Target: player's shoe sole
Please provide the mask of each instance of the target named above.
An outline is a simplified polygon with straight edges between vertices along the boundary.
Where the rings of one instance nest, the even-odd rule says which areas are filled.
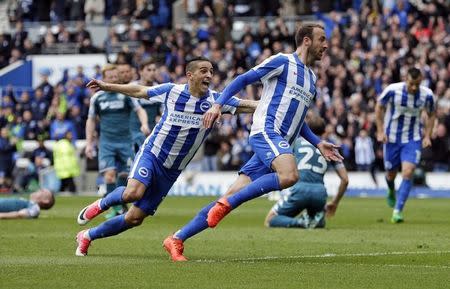
[[[88,253],[88,249],[90,245],[91,242],[92,241],[84,237],[84,233],[88,230],[83,230],[78,233],[76,237],[77,246],[75,254],[77,256],[86,256]]]
[[[100,199],[82,209],[78,215],[77,220],[78,224],[80,225],[84,225],[88,223],[91,220],[103,212],[104,211],[100,209],[99,202],[100,204]]]
[[[183,255],[184,248],[183,241],[175,238],[174,239],[172,235],[166,238],[163,243],[163,246],[165,249],[169,254],[172,261],[177,262],[181,262],[189,260],[184,256]]]
[[[232,210],[231,206],[227,200],[226,198],[220,198],[216,203],[209,211],[207,217],[207,222],[209,227],[212,228],[216,227],[219,222]]]
[[[393,208],[395,205],[396,201],[395,190],[388,189],[387,191],[386,200],[387,203],[389,207]]]

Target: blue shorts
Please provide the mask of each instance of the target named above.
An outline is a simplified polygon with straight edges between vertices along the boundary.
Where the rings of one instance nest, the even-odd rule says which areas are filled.
[[[108,170],[115,169],[119,173],[129,173],[131,164],[132,163],[133,153],[131,144],[129,142],[119,143],[100,141],[99,148],[99,154],[98,158],[99,166],[99,172],[102,173]]]
[[[272,167],[271,169],[272,162],[276,157],[282,154],[293,154],[293,150],[287,141],[282,137],[279,134],[267,132],[262,132],[264,133],[259,133],[250,137],[249,142],[252,147],[254,154],[252,158],[243,166],[239,172],[240,174],[242,173],[248,176],[253,180],[254,180],[265,174],[272,172]]]
[[[326,203],[327,197],[327,193],[324,185],[307,183],[303,182],[300,182],[295,185],[289,189],[289,194],[283,197],[273,206],[272,211],[278,215],[282,215],[291,217],[295,217],[301,212],[306,209],[309,215],[313,216],[317,213],[323,211]]]
[[[407,162],[412,163],[416,165],[419,164],[421,156],[421,150],[422,146],[421,141],[414,141],[416,142],[402,143],[388,143],[384,144],[384,165],[386,170],[395,170],[400,166],[402,162]]]
[[[135,158],[129,177],[137,180],[146,186],[146,190],[143,197],[138,201],[133,204],[138,207],[148,215],[155,215],[156,210],[171,188],[177,179],[181,172],[181,170],[169,169],[165,168],[161,162],[150,151],[147,147],[141,147],[141,148]]]

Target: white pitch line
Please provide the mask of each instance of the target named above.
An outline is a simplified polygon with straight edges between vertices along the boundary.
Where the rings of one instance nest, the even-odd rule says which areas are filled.
[[[449,254],[450,250],[445,251],[416,251],[394,252],[384,252],[362,253],[347,253],[343,254],[329,253],[314,255],[305,255],[283,256],[269,256],[249,258],[241,258],[226,260],[212,260],[206,259],[192,260],[196,262],[213,263],[238,262],[251,262],[269,260],[274,260],[297,259],[310,259],[329,258],[352,257],[365,257],[388,256],[415,255],[434,254]]]

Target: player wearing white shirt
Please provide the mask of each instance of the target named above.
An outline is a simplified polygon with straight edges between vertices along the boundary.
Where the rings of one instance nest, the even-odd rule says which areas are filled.
[[[387,198],[388,205],[394,209],[391,221],[396,224],[404,221],[402,212],[412,186],[412,178],[415,168],[419,162],[421,157],[421,149],[431,145],[431,134],[435,119],[435,103],[432,91],[428,88],[420,85],[422,78],[420,70],[416,68],[409,68],[406,82],[395,83],[387,86],[379,97],[376,107],[377,140],[384,143],[384,164],[386,171],[386,180],[388,185]],[[397,171],[400,166],[403,180],[396,195],[394,183]],[[428,116],[425,127],[425,131],[423,133],[423,123],[421,117],[424,110],[427,112]]]
[[[97,80],[93,80],[87,84],[90,88],[122,93],[138,98],[146,98],[155,103],[162,103],[164,107],[163,115],[151,134],[145,141],[135,158],[126,187],[119,187],[106,197],[98,200],[81,210],[78,216],[78,224],[83,225],[113,205],[134,202],[129,211],[124,215],[117,216],[93,228],[79,232],[77,236],[78,245],[76,255],[85,256],[92,240],[113,236],[131,228],[140,225],[147,216],[154,214],[157,208],[169,191],[175,181],[194,155],[210,131],[202,125],[203,116],[219,96],[217,92],[208,89],[213,73],[212,63],[204,58],[197,58],[187,63],[186,74],[189,84],[177,84],[169,83],[151,87],[129,84],[124,85],[107,83]],[[232,97],[223,108],[222,112],[253,112],[257,102],[239,99]]]
[[[316,24],[306,24],[297,30],[295,38],[297,49],[293,54],[278,54],[269,58],[259,65],[239,76],[228,85],[212,107],[204,116],[204,126],[210,128],[219,117],[224,106],[231,97],[246,86],[257,81],[261,81],[263,85],[263,91],[254,116],[249,141],[255,154],[240,170],[238,178],[227,192],[225,196],[203,208],[192,221],[164,241],[164,245],[174,261],[184,261],[187,259],[182,255],[184,241],[209,227],[215,227],[229,212],[245,202],[272,191],[287,188],[295,184],[298,179],[297,165],[291,144],[296,140],[298,133],[320,150],[325,159],[338,161],[342,160],[334,145],[325,141],[321,141],[304,122],[307,111],[314,100],[316,92],[315,84],[316,78],[311,68],[316,61],[321,59],[328,46],[323,26]]]

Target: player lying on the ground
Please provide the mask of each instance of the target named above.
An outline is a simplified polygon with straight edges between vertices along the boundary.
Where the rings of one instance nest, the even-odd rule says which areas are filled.
[[[202,125],[204,114],[220,94],[208,89],[213,75],[213,65],[208,59],[199,57],[190,61],[186,67],[187,84],[176,84],[170,83],[149,87],[133,84],[112,84],[97,80],[92,80],[87,84],[90,88],[123,93],[138,98],[146,98],[153,102],[162,102],[165,108],[160,121],[141,147],[135,158],[126,187],[119,187],[103,198],[98,200],[81,210],[78,217],[78,224],[83,225],[113,205],[135,202],[126,214],[117,216],[93,228],[78,233],[76,255],[86,256],[91,241],[115,235],[141,224],[146,217],[155,213],[157,208],[164,198],[182,171],[190,161],[210,131]],[[228,100],[221,110],[225,112],[254,112],[257,102],[249,100],[243,100],[233,97]]]
[[[330,217],[334,215],[348,185],[348,177],[347,172],[342,162],[330,162],[340,179],[340,182],[337,193],[331,201],[327,203],[327,192],[325,187],[323,178],[329,164],[320,153],[318,149],[313,146],[302,138],[298,138],[295,142],[293,149],[298,165],[299,180],[293,187],[289,188],[289,193],[281,198],[272,208],[269,212],[265,220],[265,225],[269,227],[304,228],[325,228],[325,216]],[[325,132],[325,121],[320,117],[316,115],[312,115],[306,120],[313,133],[327,139]]]
[[[249,141],[255,154],[240,170],[238,178],[223,197],[203,208],[193,220],[172,236],[166,237],[164,245],[174,261],[183,261],[187,259],[183,256],[183,241],[204,230],[209,227],[215,227],[229,212],[245,202],[272,191],[285,189],[295,184],[298,180],[297,166],[291,145],[299,134],[320,150],[326,160],[341,161],[342,157],[337,150],[336,146],[317,137],[304,122],[306,114],[316,95],[316,76],[311,68],[316,60],[320,60],[327,47],[327,43],[323,26],[316,24],[307,24],[302,26],[297,30],[295,38],[297,49],[293,54],[278,54],[271,57],[249,71],[239,76],[228,85],[211,109],[205,114],[204,123],[206,127],[210,127],[220,116],[220,110],[230,97],[237,93],[247,85],[260,80],[263,85],[262,95],[254,116]]]
[[[49,190],[45,189],[41,189],[29,195],[29,200],[23,198],[13,197],[4,198],[0,198],[0,219],[8,219],[31,218],[38,218],[41,209],[46,210],[50,209],[54,205],[55,201],[53,194]]]
[[[394,208],[391,220],[392,223],[400,223],[404,221],[402,212],[406,201],[412,187],[412,177],[416,166],[419,162],[421,157],[421,149],[431,145],[431,136],[435,120],[435,103],[433,93],[429,88],[420,85],[422,79],[422,75],[420,70],[416,68],[411,68],[408,70],[406,82],[403,82],[391,84],[384,89],[378,100],[376,107],[377,140],[384,143],[384,164],[386,171],[386,181],[388,186],[387,197],[387,202],[389,206]],[[394,182],[400,165],[403,179],[396,195]],[[425,126],[425,131],[422,132],[423,123],[422,116],[422,111],[426,111],[428,116]]]

